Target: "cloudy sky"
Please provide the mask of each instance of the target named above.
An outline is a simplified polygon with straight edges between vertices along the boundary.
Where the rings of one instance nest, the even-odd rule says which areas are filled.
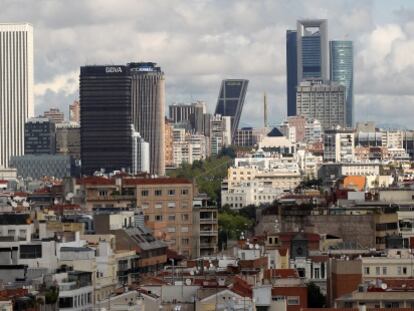
[[[132,61],[156,61],[166,73],[167,103],[206,100],[210,112],[214,109],[221,79],[226,78],[245,78],[251,80],[240,125],[262,126],[262,99],[264,90],[268,93],[269,119],[275,125],[286,117],[285,34],[287,29],[294,29],[298,18],[328,18],[329,39],[346,39],[354,41],[355,65],[355,96],[356,120],[372,120],[382,123],[398,124],[413,128],[412,123],[414,112],[414,1],[392,0],[375,1],[353,0],[344,1],[336,0],[266,0],[88,0],[1,0],[0,22],[31,22],[35,30],[35,73],[36,111],[38,115],[50,107],[57,107],[67,112],[68,105],[78,97],[78,82],[79,66],[87,64],[122,64]]]

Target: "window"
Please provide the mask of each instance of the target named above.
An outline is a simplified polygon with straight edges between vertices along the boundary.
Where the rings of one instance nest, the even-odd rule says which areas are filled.
[[[30,259],[41,258],[42,256],[42,246],[40,245],[21,245],[20,248],[20,259]]]
[[[171,233],[175,233],[176,232],[176,228],[174,227],[168,227],[167,230],[167,232]]]
[[[188,227],[181,227],[181,232],[185,233],[188,232],[189,232],[189,231]]]
[[[158,209],[162,208],[162,203],[155,203],[155,206],[154,207]]]
[[[385,302],[384,304],[385,308],[398,308],[400,307],[399,302]]]
[[[142,209],[146,209],[150,206],[149,205],[148,203],[142,203]]]
[[[397,274],[400,275],[402,274],[402,268],[403,267],[399,266],[397,268]]]
[[[187,238],[183,238],[182,241],[183,246],[184,245],[188,245],[189,243],[189,239]]]
[[[173,189],[169,189],[168,191],[168,195],[172,196],[175,195],[175,190]]]
[[[315,268],[314,273],[314,278],[319,279],[320,277],[320,268]]]
[[[145,215],[144,217],[144,221],[149,221],[149,215]]]
[[[364,267],[364,274],[369,275],[370,273],[370,268],[368,267]]]
[[[188,195],[189,191],[187,188],[183,188],[185,189],[181,189],[181,195]]]
[[[13,229],[9,229],[8,232],[8,236],[13,236],[14,238],[16,231]]]
[[[109,193],[105,190],[100,190],[99,192],[99,196],[107,196],[108,194]]]
[[[188,221],[189,219],[189,215],[187,214],[183,214],[181,215],[182,221]]]
[[[382,272],[383,270],[383,275],[387,275],[387,267],[383,267]]]
[[[145,197],[149,195],[149,191],[147,190],[142,190],[141,192],[141,196]]]
[[[162,194],[162,190],[160,189],[158,189],[154,191],[155,196],[161,196]]]
[[[168,218],[169,221],[175,221],[175,215],[169,215]]]
[[[376,275],[380,275],[380,267],[376,267]]]
[[[288,296],[287,299],[287,305],[299,305],[300,303],[300,297],[298,296]]]
[[[407,267],[403,267],[402,271],[403,269],[403,274],[406,275],[407,273]]]
[[[59,309],[64,308],[73,308],[73,297],[63,297],[59,298]]]
[[[188,204],[186,203],[181,203],[181,208],[184,209],[188,208]]]
[[[175,202],[168,202],[168,208],[175,208],[176,206]]]
[[[155,218],[156,221],[162,221],[162,215],[156,215]]]

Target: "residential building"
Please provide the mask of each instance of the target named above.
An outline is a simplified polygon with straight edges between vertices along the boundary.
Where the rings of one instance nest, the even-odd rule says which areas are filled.
[[[81,146],[80,139],[80,127],[79,123],[71,122],[64,122],[62,123],[56,124],[56,154],[73,156],[72,157],[77,160],[80,160],[81,155],[80,144]]]
[[[222,81],[219,95],[215,111],[215,115],[220,115],[224,117],[231,117],[231,128],[230,137],[234,139],[238,128],[241,115],[247,90],[249,80],[237,79],[227,79]]]
[[[91,175],[96,171],[103,169],[109,172],[123,169],[128,170],[132,169],[132,150],[131,127],[132,122],[131,113],[131,78],[128,67],[123,66],[82,66],[80,74],[81,138],[81,148],[82,174]]]
[[[404,134],[404,132],[399,130],[392,131],[390,130],[381,130],[382,136],[381,135],[382,140],[382,146],[388,148],[399,148],[399,149],[403,148]]]
[[[205,159],[207,156],[208,147],[207,149],[207,139],[204,135],[200,134],[191,134],[187,132],[183,129],[173,129],[173,167],[180,167],[182,163],[187,163],[191,164],[195,161],[199,161]]]
[[[47,118],[52,122],[56,124],[64,122],[64,113],[62,112],[57,108],[50,108],[49,110],[44,112],[43,117],[46,118]]]
[[[323,132],[321,124],[318,120],[314,119],[313,119],[306,122],[305,129],[304,141],[308,144],[313,144],[322,142],[322,136]]]
[[[197,246],[197,257],[212,256],[218,253],[218,210],[217,206],[210,205],[207,198],[199,196],[194,198],[193,207],[193,228],[196,237],[199,237],[199,241],[196,242]]]
[[[210,124],[210,145],[211,155],[215,156],[219,154],[223,147],[226,147],[230,145],[232,141],[231,121],[231,117],[227,116],[215,115],[211,117]]]
[[[354,108],[353,79],[353,74],[354,70],[353,65],[353,41],[329,41],[330,49],[330,79],[337,82],[342,85],[346,87],[346,124],[349,128],[353,126],[354,116]]]
[[[286,35],[286,62],[287,84],[287,116],[296,116],[296,87],[298,83],[297,66],[297,32],[294,30],[287,30]]]
[[[10,156],[19,156],[24,154],[24,130],[25,122],[30,118],[34,116],[34,107],[33,56],[33,29],[32,25],[25,23],[20,24],[16,23],[5,23],[0,25],[0,40],[2,48],[0,51],[0,89],[5,91],[0,99],[0,108],[2,112],[0,115],[0,167],[8,167]]]
[[[296,100],[297,110],[297,114],[303,116],[307,119],[316,119],[320,122],[323,129],[328,129],[339,126],[344,127],[346,126],[346,87],[335,82],[318,80],[311,80],[309,81],[301,82],[297,87],[297,95]]]
[[[58,282],[59,288],[59,303],[58,301],[59,310],[77,311],[86,310],[92,309],[94,305],[94,301],[92,281],[92,272],[71,271],[67,273],[67,278],[62,280]]]
[[[69,121],[72,122],[80,123],[80,102],[77,100],[76,100],[71,104],[69,106]]]
[[[143,212],[145,219],[145,225],[153,231],[155,238],[160,239],[166,242],[168,247],[183,255],[191,257],[195,256],[197,247],[196,242],[198,238],[195,234],[193,228],[193,200],[194,192],[193,185],[188,179],[168,178],[140,179],[123,179],[123,188],[136,194],[136,204]]]
[[[55,144],[56,138],[55,123],[47,118],[39,117],[37,118],[30,118],[25,124],[25,154],[28,155],[55,154]]]
[[[131,94],[132,122],[136,130],[145,141],[149,143],[150,153],[150,173],[161,176],[165,175],[165,83],[165,77],[160,67],[156,66],[156,63],[146,62],[129,63],[128,67],[130,71],[131,83]]]
[[[343,129],[336,129],[332,130],[326,130],[324,136],[324,161],[329,162],[353,162],[355,153],[355,135],[353,130]]]
[[[299,83],[304,80],[309,79],[321,79],[325,81],[329,80],[329,57],[328,34],[328,24],[327,20],[322,19],[318,20],[297,20],[297,82]]]
[[[294,143],[287,137],[277,128],[274,128],[270,131],[259,141],[258,146],[259,150],[266,151],[264,152],[280,153],[284,155],[289,154],[294,154],[296,149],[296,144]]]

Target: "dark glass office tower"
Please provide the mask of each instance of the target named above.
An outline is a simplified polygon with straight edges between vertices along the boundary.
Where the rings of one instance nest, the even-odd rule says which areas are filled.
[[[332,81],[335,81],[342,85],[346,86],[346,122],[347,126],[352,127],[353,125],[354,104],[353,87],[353,45],[352,41],[330,41],[330,76]]]
[[[82,174],[90,175],[101,169],[105,169],[106,172],[123,169],[129,170],[132,169],[131,109],[131,79],[128,67],[124,66],[81,66],[80,79],[81,137],[81,154]]]
[[[221,87],[218,100],[215,111],[215,114],[219,114],[223,116],[231,116],[231,129],[232,141],[234,141],[238,127],[243,107],[248,84],[248,80],[240,79],[227,79],[222,81]]]
[[[297,32],[293,30],[287,30],[286,35],[286,62],[287,68],[286,66],[287,78],[287,112],[288,116],[296,116],[296,96],[297,76]]]

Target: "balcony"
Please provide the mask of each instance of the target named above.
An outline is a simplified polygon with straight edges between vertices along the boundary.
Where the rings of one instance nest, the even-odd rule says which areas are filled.
[[[217,218],[210,217],[212,218],[200,218],[200,224],[216,224],[217,222]]]
[[[200,249],[213,249],[217,248],[217,242],[201,242],[200,245]]]
[[[218,231],[216,230],[200,230],[200,236],[216,236],[218,235]]]
[[[90,195],[87,197],[87,201],[90,202],[97,201],[95,202],[106,201],[132,201],[136,199],[137,198],[133,195],[107,195],[103,196],[95,195]]]

